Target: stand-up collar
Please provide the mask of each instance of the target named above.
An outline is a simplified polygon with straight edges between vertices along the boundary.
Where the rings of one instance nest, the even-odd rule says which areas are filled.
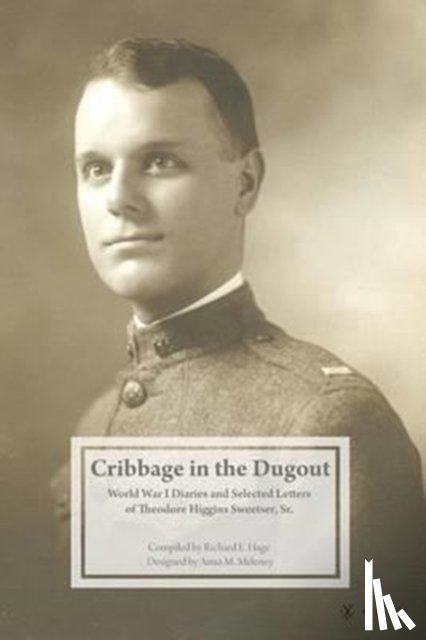
[[[215,301],[227,295],[241,287],[244,283],[244,279],[241,270],[237,274],[215,289],[192,303],[148,324],[143,323],[134,313],[133,319],[136,329],[146,329],[150,325],[158,325],[165,321],[196,309]]]
[[[249,285],[245,283],[235,291],[211,303],[189,312],[166,320],[158,324],[143,328],[137,327],[132,319],[128,327],[128,354],[133,364],[165,361],[170,358],[174,360],[185,358],[203,351],[215,349],[240,339],[245,335],[254,334],[260,331],[264,317],[261,311],[257,307]]]

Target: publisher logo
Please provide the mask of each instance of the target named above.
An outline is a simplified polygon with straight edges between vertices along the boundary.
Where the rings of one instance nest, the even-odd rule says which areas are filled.
[[[365,561],[365,631],[373,630],[373,601],[375,600],[377,614],[380,630],[388,630],[388,625],[387,623],[386,610],[395,630],[402,629],[401,621],[411,631],[416,625],[406,612],[401,608],[397,613],[390,594],[383,596],[381,582],[379,578],[373,579],[373,560],[370,561]]]

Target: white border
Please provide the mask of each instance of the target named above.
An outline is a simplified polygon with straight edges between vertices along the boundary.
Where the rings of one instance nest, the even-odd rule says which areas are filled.
[[[128,437],[90,436],[92,437],[72,437],[71,442],[71,588],[180,588],[238,589],[255,588],[279,589],[284,588],[346,588],[350,586],[350,438],[345,437],[207,437]],[[215,447],[268,446],[304,447],[329,446],[338,448],[340,459],[340,481],[339,492],[340,514],[340,534],[339,563],[342,571],[339,578],[260,578],[205,578],[201,577],[180,579],[172,576],[165,578],[100,578],[92,579],[81,576],[81,561],[82,557],[81,540],[82,517],[80,500],[81,492],[81,448],[89,446],[112,448],[117,447],[136,447],[139,441],[144,447],[185,446]]]

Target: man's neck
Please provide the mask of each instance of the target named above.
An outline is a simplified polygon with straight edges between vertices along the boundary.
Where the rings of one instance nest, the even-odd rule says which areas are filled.
[[[137,328],[142,329],[157,325],[166,320],[182,315],[206,305],[227,295],[240,287],[245,282],[241,271],[239,272],[216,288],[190,304],[183,307],[171,313],[154,320],[149,323],[145,323],[134,313],[134,321]]]

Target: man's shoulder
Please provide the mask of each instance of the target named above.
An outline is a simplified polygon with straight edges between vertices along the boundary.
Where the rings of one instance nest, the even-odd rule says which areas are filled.
[[[252,365],[257,369],[257,375],[264,378],[263,392],[267,395],[269,388],[273,389],[273,394],[281,396],[283,409],[288,417],[287,427],[293,434],[329,435],[338,434],[359,435],[367,429],[371,436],[376,428],[382,433],[381,426],[385,426],[388,433],[390,428],[399,437],[406,431],[401,427],[401,421],[383,394],[373,382],[354,367],[324,347],[291,336],[279,327],[269,322],[264,322],[257,333],[245,338],[244,343],[257,364]]]
[[[302,387],[309,393],[349,388],[369,389],[371,391],[377,391],[375,385],[355,368],[327,349],[311,342],[293,337],[275,324],[265,321],[260,326],[257,331],[246,336],[244,340],[245,346],[254,357],[269,369],[274,370],[285,379],[287,383]]]
[[[421,487],[419,456],[399,416],[378,387],[364,375],[325,348],[290,336],[280,328],[266,322],[257,336],[252,336],[245,341],[251,353],[268,367],[276,370],[281,381],[281,414],[287,413],[285,434],[295,436],[348,436],[351,440],[354,487],[364,486],[367,478],[378,478],[382,482],[384,476],[378,463],[385,456],[395,477],[400,477],[401,484],[415,489],[417,496]],[[358,494],[354,489],[354,501],[358,501]]]

